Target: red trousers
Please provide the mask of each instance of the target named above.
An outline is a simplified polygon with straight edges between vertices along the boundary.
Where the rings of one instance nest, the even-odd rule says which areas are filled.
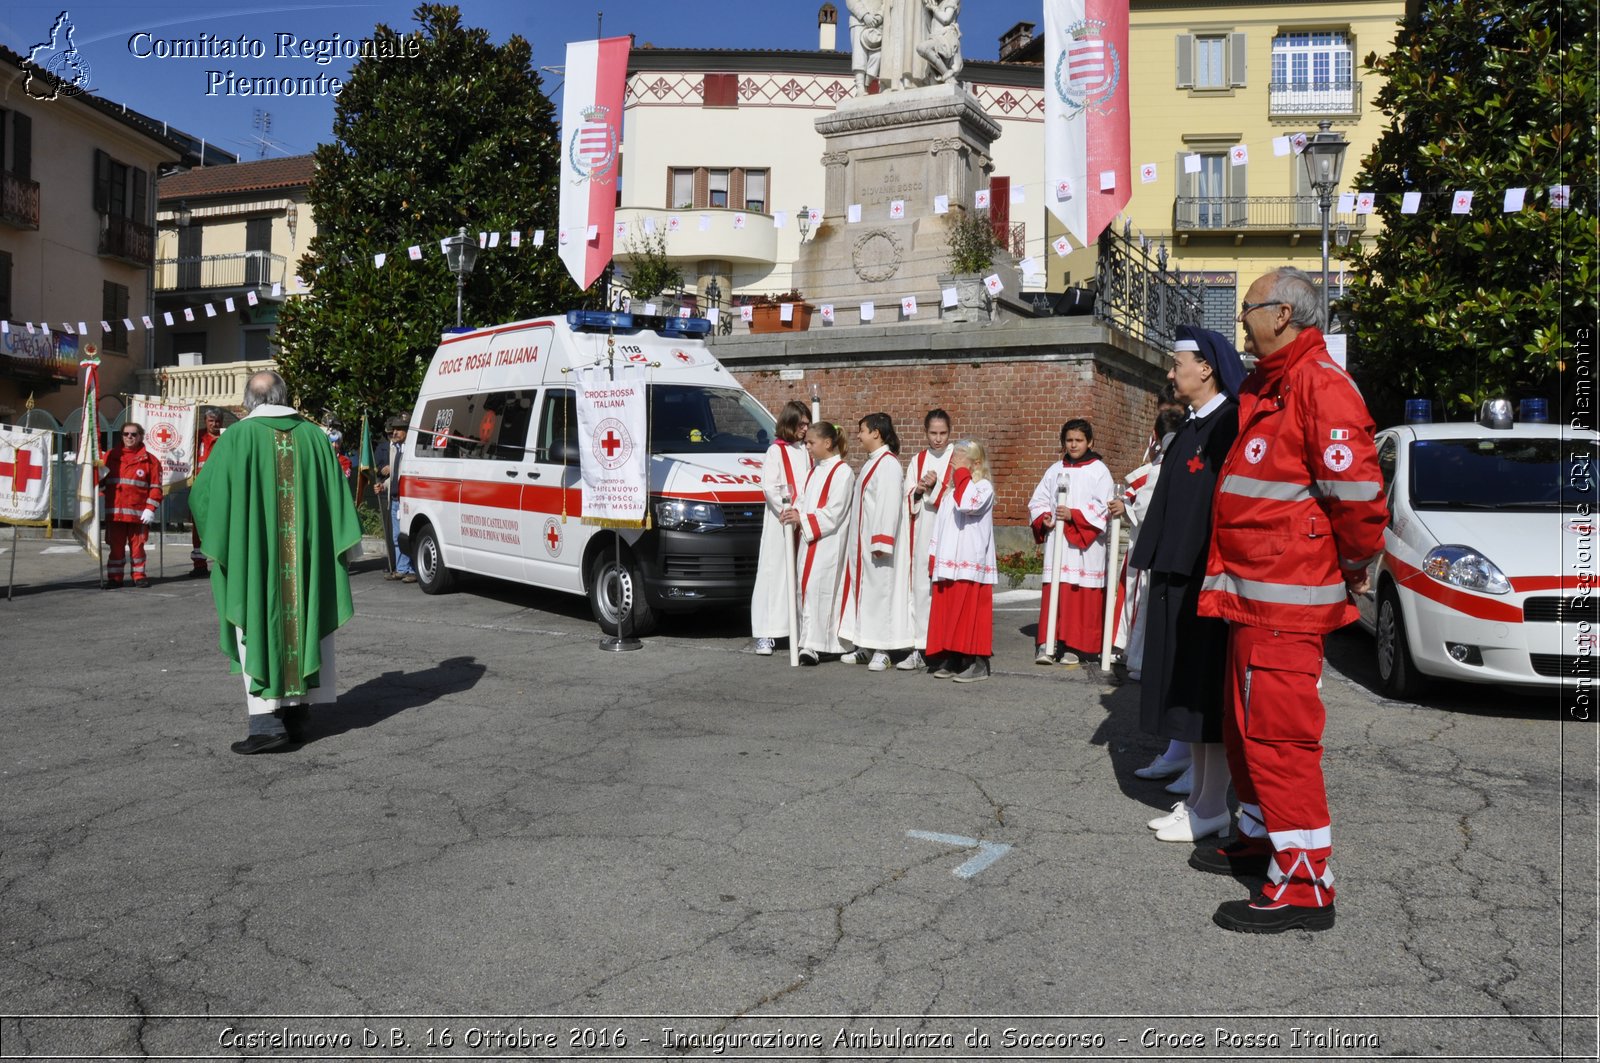
[[[1078,654],[1098,656],[1101,651],[1104,626],[1105,588],[1086,587],[1062,582],[1060,588],[1057,609],[1056,639]],[[1047,581],[1042,588],[1036,645],[1044,645],[1048,630],[1050,588]]]
[[[1272,900],[1297,906],[1320,907],[1334,902],[1333,876],[1327,865],[1331,852],[1331,824],[1321,766],[1325,711],[1317,688],[1323,664],[1323,635],[1256,628],[1235,623],[1229,629],[1224,743],[1241,811],[1240,828],[1246,836],[1270,841],[1273,853],[1266,893]]]
[[[119,583],[123,581],[126,570],[125,552],[131,554],[133,580],[146,579],[146,558],[145,547],[149,532],[148,526],[140,522],[114,520],[107,522],[107,537],[109,550],[106,572],[108,581]]]

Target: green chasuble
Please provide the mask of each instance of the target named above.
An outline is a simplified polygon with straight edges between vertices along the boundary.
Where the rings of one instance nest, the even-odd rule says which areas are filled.
[[[249,678],[250,693],[263,698],[298,697],[318,685],[321,666],[320,641],[352,617],[353,607],[344,553],[360,542],[361,530],[352,498],[328,438],[318,426],[291,412],[278,413],[249,415],[224,431],[193,486],[189,503],[205,556],[211,559],[211,584],[220,624],[220,648]],[[240,656],[236,631],[244,635],[244,660]]]

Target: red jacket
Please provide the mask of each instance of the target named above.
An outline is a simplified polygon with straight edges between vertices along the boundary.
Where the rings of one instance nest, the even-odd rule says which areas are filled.
[[[197,439],[195,454],[194,472],[197,476],[203,467],[220,435],[213,436],[202,427]]]
[[[1306,329],[1284,348],[1262,360],[1241,387],[1238,435],[1222,467],[1215,497],[1212,535],[1198,613],[1254,626],[1309,633],[1327,633],[1357,618],[1342,573],[1360,571],[1381,551],[1388,515],[1374,441],[1375,425],[1352,379],[1331,359],[1319,330]]]
[[[162,496],[161,484],[162,472],[159,461],[143,445],[130,451],[118,443],[107,453],[101,481],[105,496],[105,519],[109,521],[139,521],[144,511],[158,506]]]

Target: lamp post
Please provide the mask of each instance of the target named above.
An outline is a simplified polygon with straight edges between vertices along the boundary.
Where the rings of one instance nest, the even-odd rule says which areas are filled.
[[[1309,138],[1302,154],[1309,182],[1317,194],[1321,213],[1322,281],[1324,312],[1324,328],[1328,328],[1329,306],[1329,232],[1334,190],[1339,186],[1344,156],[1348,143],[1342,133],[1331,132],[1331,120],[1322,120],[1316,133]]]
[[[808,206],[803,205],[799,211],[797,219],[801,241],[804,242],[809,232],[810,227],[809,210]]]
[[[469,239],[463,226],[456,236],[446,238],[445,243],[448,269],[457,276],[456,328],[462,327],[462,303],[465,280],[473,269],[478,251],[477,244]]]

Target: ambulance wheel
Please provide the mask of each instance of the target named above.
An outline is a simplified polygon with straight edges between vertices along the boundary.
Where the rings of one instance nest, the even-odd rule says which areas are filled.
[[[614,545],[601,548],[591,564],[587,590],[592,613],[604,634],[615,636],[619,633],[620,622],[626,617],[626,635],[645,635],[654,632],[657,620],[655,613],[644,597],[642,576],[637,562],[624,550],[620,566]]]
[[[1398,596],[1392,585],[1385,585],[1380,593],[1375,636],[1377,665],[1382,693],[1392,698],[1409,699],[1419,693],[1424,684],[1411,656],[1405,624]]]
[[[454,584],[454,575],[444,564],[437,534],[431,525],[423,525],[415,539],[415,549],[414,564],[420,588],[429,595],[441,594],[451,590]]]

